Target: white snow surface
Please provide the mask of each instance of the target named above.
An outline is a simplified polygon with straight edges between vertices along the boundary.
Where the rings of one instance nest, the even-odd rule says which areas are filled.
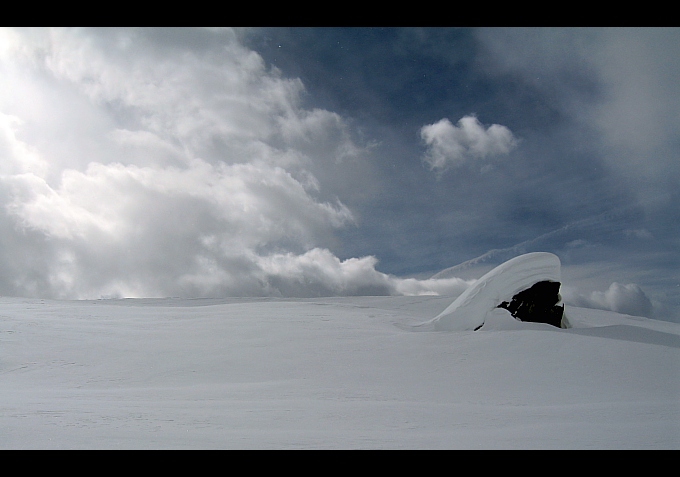
[[[484,325],[486,321],[494,315],[511,315],[505,310],[497,310],[498,305],[505,301],[510,301],[514,295],[541,281],[560,281],[560,260],[556,255],[545,252],[536,252],[518,256],[501,264],[484,275],[463,292],[457,299],[436,317],[423,325],[434,325],[434,329],[438,331],[474,330]]]
[[[571,329],[515,321],[505,310],[495,310],[481,331],[413,332],[411,326],[439,313],[451,303],[452,297],[422,296],[414,297],[352,297],[309,299],[153,299],[76,301],[0,298],[0,448],[178,448],[370,448],[654,448],[680,448],[680,325],[605,311],[568,307]]]

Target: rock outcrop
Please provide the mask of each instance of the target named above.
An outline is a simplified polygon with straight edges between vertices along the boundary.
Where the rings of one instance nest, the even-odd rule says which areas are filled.
[[[517,320],[525,322],[546,323],[559,328],[563,327],[564,305],[557,305],[561,300],[559,293],[561,284],[559,282],[547,281],[542,281],[536,283],[529,288],[514,295],[511,301],[504,301],[497,307],[507,309]]]

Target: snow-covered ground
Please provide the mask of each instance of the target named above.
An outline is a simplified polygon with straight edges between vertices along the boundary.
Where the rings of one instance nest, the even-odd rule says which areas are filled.
[[[680,324],[566,306],[572,329],[559,329],[548,325],[515,322],[504,309],[494,313],[480,331],[417,331],[410,326],[433,318],[449,306],[456,297],[424,296],[302,299],[160,299],[73,301],[0,298],[0,448],[680,448]]]

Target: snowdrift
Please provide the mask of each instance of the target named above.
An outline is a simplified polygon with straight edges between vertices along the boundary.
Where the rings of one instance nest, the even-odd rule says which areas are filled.
[[[522,255],[514,258],[498,266],[480,278],[443,311],[432,320],[422,325],[434,325],[434,329],[439,331],[466,330],[474,330],[480,328],[489,319],[497,318],[501,314],[511,314],[496,308],[504,301],[509,301],[513,296],[538,282],[545,281],[560,282],[560,260],[556,255],[545,252],[536,252]]]

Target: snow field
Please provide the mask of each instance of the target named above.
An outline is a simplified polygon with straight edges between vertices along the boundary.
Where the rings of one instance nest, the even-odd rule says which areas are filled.
[[[680,334],[679,325],[602,311],[567,308],[574,329],[562,330],[547,325],[494,320],[479,331],[413,333],[407,329],[446,308],[452,298],[427,296],[421,297],[363,297],[292,300],[112,300],[77,302],[0,298],[0,448],[677,448],[680,444]]]

